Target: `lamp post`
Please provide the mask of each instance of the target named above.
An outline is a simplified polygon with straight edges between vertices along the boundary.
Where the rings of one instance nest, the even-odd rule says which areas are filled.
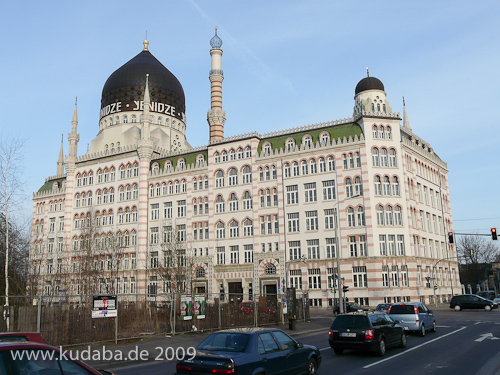
[[[436,295],[437,283],[435,275],[436,267],[441,261],[449,260],[457,258],[457,262],[460,256],[455,256],[453,257],[449,257],[441,259],[436,262],[433,267],[433,271],[432,278],[434,283],[433,288],[434,296],[434,300],[435,308],[437,308],[437,302]]]
[[[337,201],[335,205],[337,206],[335,216],[336,220],[335,227],[335,231],[336,253],[337,275],[338,280],[339,284],[338,286],[339,294],[339,312],[340,314],[344,313],[343,292],[343,286],[341,285],[341,281],[340,258],[341,245],[338,233],[338,228],[340,224],[339,208],[339,204],[351,199],[362,196],[361,194],[357,194],[347,198],[341,201]]]

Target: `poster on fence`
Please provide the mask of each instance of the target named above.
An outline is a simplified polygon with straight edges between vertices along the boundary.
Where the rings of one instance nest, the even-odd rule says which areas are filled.
[[[113,317],[117,317],[117,296],[104,296],[93,296],[93,303],[92,318],[100,318]]]
[[[192,302],[192,296],[189,294],[182,294],[180,300],[180,319],[183,320],[191,320],[192,318],[193,309]]]
[[[197,294],[196,293],[194,300],[194,302],[193,315],[195,319],[205,319],[206,303],[206,299],[205,295]]]

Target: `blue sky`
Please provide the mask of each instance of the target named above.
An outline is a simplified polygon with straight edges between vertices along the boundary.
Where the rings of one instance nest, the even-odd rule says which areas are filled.
[[[498,107],[499,68],[500,2],[440,1],[401,2],[397,1],[217,1],[53,1],[4,2],[0,15],[1,81],[0,101],[2,137],[18,135],[26,140],[24,173],[27,217],[31,214],[31,194],[43,184],[46,177],[54,175],[63,133],[65,155],[68,150],[67,135],[70,131],[74,101],[78,95],[79,133],[79,156],[84,153],[97,132],[102,87],[110,74],[140,52],[147,31],[150,50],[180,81],[185,91],[188,141],[194,146],[206,145],[209,136],[206,113],[210,105],[210,84],[208,78],[210,67],[209,43],[216,25],[223,44],[222,68],[224,72],[223,106],[227,114],[225,136],[255,131],[259,133],[351,117],[355,85],[366,75],[366,68],[384,83],[388,99],[394,111],[401,112],[403,95],[413,131],[429,143],[448,165],[455,231],[489,233],[489,227],[500,227],[498,192],[500,180],[497,121],[492,118]]]

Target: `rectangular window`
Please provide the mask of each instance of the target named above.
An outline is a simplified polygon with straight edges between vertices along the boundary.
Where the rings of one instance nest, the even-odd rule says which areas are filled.
[[[367,271],[366,266],[356,266],[358,267],[353,267],[352,276],[353,274],[353,287],[356,288],[366,288],[367,286]]]
[[[326,257],[329,258],[335,258],[336,256],[336,239],[334,238],[326,238]]]
[[[159,228],[157,227],[152,227],[150,230],[150,244],[158,244],[159,240]]]
[[[288,216],[288,232],[299,232],[299,213],[289,213]]]
[[[300,241],[289,241],[289,260],[293,260],[300,259],[301,255],[301,252]]]
[[[349,236],[349,240],[350,256],[353,257],[357,257],[358,255],[358,251],[357,247],[356,238],[355,236]]]
[[[159,203],[154,203],[156,204],[151,204],[151,220],[159,220]]]
[[[184,200],[179,200],[181,201],[177,201],[178,215],[178,217],[185,217],[186,215],[186,201]]]
[[[399,279],[398,266],[392,266],[391,276],[392,286],[395,287],[399,286]]]
[[[287,195],[287,205],[298,204],[298,185],[292,185],[286,187]]]
[[[172,217],[172,202],[164,202],[164,219],[171,219]]]
[[[317,201],[316,184],[315,182],[311,183],[308,183],[304,184],[305,194],[305,201],[306,203],[311,202],[315,202]]]
[[[319,246],[319,240],[307,240],[308,258],[309,259],[320,259]]]
[[[317,211],[306,211],[306,230],[309,231],[314,231],[318,230],[318,216]]]
[[[388,255],[390,256],[394,256],[396,255],[395,250],[395,236],[393,235],[388,235]]]
[[[325,222],[325,229],[335,229],[335,209],[326,209],[324,210]]]
[[[238,264],[239,262],[239,246],[237,245],[233,246],[230,246],[230,263],[233,264]]]
[[[397,235],[397,253],[399,256],[404,255],[405,255],[404,236],[404,235]]]
[[[382,283],[384,287],[388,287],[390,286],[389,279],[389,274],[388,267],[387,265],[383,265],[382,268]]]
[[[221,265],[225,264],[225,247],[223,246],[221,246],[216,248],[217,256],[217,264]]]
[[[327,180],[329,181],[324,181],[322,182],[323,186],[323,200],[332,200],[336,199],[335,190],[335,180]]]
[[[244,262],[247,263],[253,263],[253,245],[251,244],[246,244],[248,245],[244,245]]]
[[[186,240],[186,225],[184,224],[180,225],[177,225],[177,229],[178,241],[183,242],[187,241]]]
[[[385,256],[387,255],[387,248],[386,239],[386,235],[379,235],[379,241],[380,255]]]

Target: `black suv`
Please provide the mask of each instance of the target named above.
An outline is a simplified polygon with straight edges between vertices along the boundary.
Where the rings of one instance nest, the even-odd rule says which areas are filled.
[[[384,355],[387,347],[398,346],[402,348],[406,347],[406,337],[403,326],[401,326],[387,314],[382,312],[367,312],[363,313],[354,313],[342,314],[336,317],[331,326],[329,332],[329,344],[337,355],[342,354],[345,349],[374,351],[380,356]]]
[[[455,296],[450,300],[450,308],[452,308],[456,311],[459,311],[463,309],[483,309],[486,311],[490,311],[495,308],[498,308],[498,304],[488,299],[476,295],[468,294],[463,295]]]

